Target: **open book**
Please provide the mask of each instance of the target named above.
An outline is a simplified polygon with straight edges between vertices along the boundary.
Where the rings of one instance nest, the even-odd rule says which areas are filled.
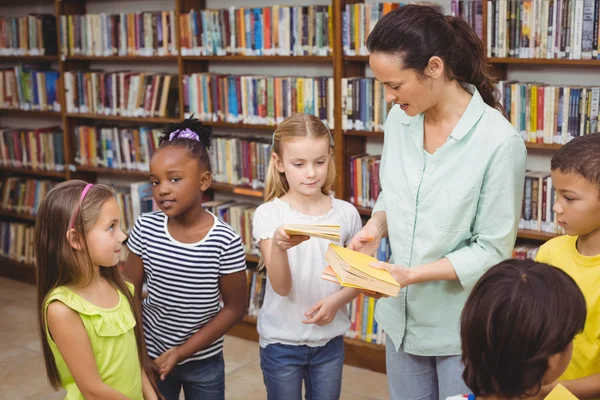
[[[322,278],[330,281],[339,283],[343,286],[366,290],[383,294],[383,295],[396,297],[399,293],[401,287],[388,271],[374,268],[368,264],[379,261],[376,258],[351,250],[335,244],[330,244],[325,256],[329,266],[323,271]]]
[[[340,225],[309,224],[285,224],[284,227],[285,232],[289,235],[303,235],[330,240],[337,242],[341,241],[340,240]]]
[[[553,390],[545,397],[545,400],[577,400],[577,397],[571,393],[571,392],[562,385],[561,384],[557,384]]]

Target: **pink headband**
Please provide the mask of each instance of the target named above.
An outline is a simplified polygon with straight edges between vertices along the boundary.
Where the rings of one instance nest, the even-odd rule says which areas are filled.
[[[94,185],[90,183],[85,186],[85,187],[82,192],[80,199],[80,204],[75,211],[72,217],[71,221],[69,225],[69,229],[73,228],[77,214],[86,195],[89,190],[89,189]]]

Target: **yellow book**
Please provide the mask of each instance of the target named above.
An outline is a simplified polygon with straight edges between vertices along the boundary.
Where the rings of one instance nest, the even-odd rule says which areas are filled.
[[[388,296],[397,296],[401,288],[397,281],[394,279],[388,271],[375,268],[368,264],[379,261],[376,258],[351,250],[335,244],[330,244],[325,257],[331,268],[337,277],[340,284],[344,286],[352,287],[379,293]]]
[[[557,384],[557,385],[545,398],[545,400],[578,400],[576,396],[574,395],[567,389],[562,385],[561,384]]]
[[[311,224],[285,224],[284,229],[287,234],[292,236],[297,235],[301,236],[302,235],[329,240],[331,240],[339,242],[340,238],[340,225]]]

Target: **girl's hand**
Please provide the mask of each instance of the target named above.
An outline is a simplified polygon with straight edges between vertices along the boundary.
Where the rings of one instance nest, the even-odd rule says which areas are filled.
[[[362,253],[371,256],[373,256],[379,247],[381,239],[379,231],[374,223],[368,223],[357,233],[353,237],[347,247],[348,248]]]
[[[164,353],[155,360],[156,363],[160,369],[159,374],[160,372],[160,378],[162,382],[165,379],[175,367],[179,359],[178,349],[179,348],[175,347],[170,349]]]
[[[287,234],[282,226],[276,230],[273,239],[273,245],[282,250],[287,250],[309,239],[309,236],[294,235],[292,236]]]
[[[400,265],[386,263],[386,262],[379,261],[369,264],[373,267],[379,269],[387,270],[398,283],[402,287],[408,286],[413,283],[413,274],[410,268],[407,268]]]
[[[319,301],[306,312],[305,315],[308,318],[302,322],[308,324],[315,324],[319,326],[323,326],[328,324],[333,321],[337,312],[341,306],[337,297],[337,293],[325,298]]]
[[[157,385],[156,380],[160,375],[160,368],[155,361],[151,359],[147,354],[144,358],[144,363],[143,367],[146,375],[154,391],[158,396],[159,400],[164,400],[159,390]]]

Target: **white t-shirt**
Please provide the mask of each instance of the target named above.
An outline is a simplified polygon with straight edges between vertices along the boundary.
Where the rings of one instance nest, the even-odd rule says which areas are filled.
[[[341,285],[321,279],[322,272],[327,265],[325,254],[331,241],[315,238],[310,239],[288,250],[288,257],[292,278],[292,287],[288,296],[280,296],[274,291],[268,279],[263,304],[259,312],[257,329],[260,336],[259,342],[262,348],[274,343],[290,345],[307,345],[312,347],[323,346],[333,338],[344,334],[350,325],[346,306],[340,309],[331,323],[323,326],[302,323],[306,318],[305,313],[320,300],[340,290]],[[332,207],[325,215],[317,216],[305,215],[291,208],[288,203],[277,198],[272,201],[263,204],[256,209],[253,222],[253,236],[256,241],[273,238],[275,232],[282,224],[339,224],[341,228],[340,237],[343,246],[363,227],[360,216],[355,207],[348,202],[332,198]]]

